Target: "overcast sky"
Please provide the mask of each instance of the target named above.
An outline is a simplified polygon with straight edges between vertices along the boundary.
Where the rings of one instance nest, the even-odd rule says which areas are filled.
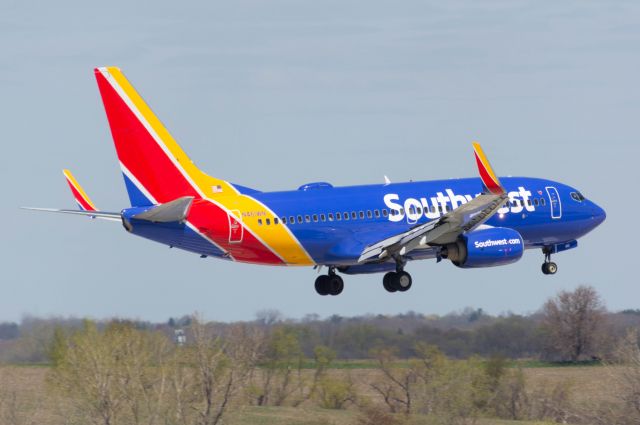
[[[292,1],[174,2],[36,2],[6,0],[0,3],[0,122],[3,148],[0,265],[0,320],[18,320],[24,314],[104,317],[125,316],[153,320],[199,311],[212,320],[252,319],[258,310],[276,309],[288,316],[379,314],[413,311],[441,314],[473,305],[493,313],[533,311],[559,290],[586,284],[595,286],[610,309],[640,308],[640,283],[637,276],[637,228],[640,138],[640,2],[538,1]],[[60,170],[69,166],[100,209],[115,211],[129,205],[92,69],[104,65],[119,65],[193,160],[211,175],[263,190],[293,189],[306,182],[324,180],[340,185],[382,182],[385,174],[395,181],[475,176],[471,140],[480,140],[498,174],[549,177],[574,186],[608,211],[607,222],[581,240],[579,249],[554,256],[560,270],[554,277],[541,274],[542,253],[530,250],[516,265],[482,270],[459,270],[448,262],[421,261],[407,266],[415,281],[410,293],[390,295],[383,290],[380,275],[346,276],[344,293],[338,297],[317,297],[312,285],[317,273],[310,268],[271,268],[207,259],[132,236],[116,223],[18,210],[18,206],[75,207]]]

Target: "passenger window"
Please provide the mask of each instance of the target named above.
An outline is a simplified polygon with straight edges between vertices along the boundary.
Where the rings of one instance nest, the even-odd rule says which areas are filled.
[[[539,205],[539,201],[538,198],[535,198],[534,201],[534,205],[537,206]]]
[[[349,214],[348,212],[344,212],[343,215],[343,220],[349,220]]]
[[[323,222],[327,221],[326,220],[326,218],[325,214],[321,214],[320,216],[320,220]]]
[[[294,217],[292,216],[289,217],[289,222],[290,224],[294,224],[295,222]]]
[[[258,219],[258,225],[262,225],[262,219]]]
[[[383,209],[382,211],[382,215],[385,217],[389,216],[388,215],[388,211],[387,209]]]
[[[401,207],[399,211],[400,211],[400,215],[403,215],[404,213],[404,208]]]
[[[528,199],[527,202],[528,206],[531,206],[532,204],[532,203],[531,199]]]
[[[274,217],[274,225],[277,225],[279,221],[278,217]]]
[[[270,225],[271,223],[269,218],[267,218],[266,221],[266,225]]]
[[[422,209],[421,207],[417,207],[417,212],[418,214],[422,214]]]
[[[310,223],[311,221],[311,219],[309,215],[305,215],[305,221],[306,223]]]
[[[375,211],[374,209],[374,216],[377,218],[381,217],[380,216],[380,211],[376,209]]]
[[[342,216],[340,212],[337,212],[336,215],[336,220],[340,221],[342,218]]]
[[[303,223],[303,219],[301,215],[298,215],[297,218],[298,223]]]
[[[367,216],[368,218],[372,218],[372,212],[371,210],[367,210]]]
[[[540,201],[541,205],[544,206],[546,205],[546,201],[545,198],[541,198]]]
[[[357,214],[354,210],[352,213],[351,211],[351,218],[355,220],[356,218],[357,220]]]
[[[318,215],[316,214],[313,215],[313,220],[314,222],[318,222]]]
[[[283,224],[287,224],[287,220],[286,216],[282,216],[284,217],[281,217],[281,220]]]
[[[333,213],[329,213],[328,216],[328,221],[332,221],[334,220]]]
[[[364,211],[360,211],[359,214],[360,219],[364,219],[365,216]]]

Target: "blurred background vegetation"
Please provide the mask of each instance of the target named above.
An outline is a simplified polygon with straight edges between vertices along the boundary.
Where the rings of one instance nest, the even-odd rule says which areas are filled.
[[[24,317],[20,323],[0,323],[0,424],[131,424],[308,423],[401,424],[408,423],[465,424],[510,421],[544,421],[548,423],[603,424],[640,424],[640,351],[638,347],[639,310],[608,312],[594,288],[582,286],[570,292],[560,292],[533,314],[493,316],[472,308],[440,317],[411,312],[397,316],[321,317],[311,315],[299,320],[286,319],[276,311],[259,311],[254,321],[234,323],[208,322],[196,314],[170,318],[164,324],[122,319],[93,321],[85,319]]]

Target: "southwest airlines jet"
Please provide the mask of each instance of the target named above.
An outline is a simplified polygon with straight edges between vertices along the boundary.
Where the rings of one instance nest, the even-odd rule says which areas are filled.
[[[506,265],[518,261],[526,249],[540,249],[544,255],[543,274],[555,274],[558,266],[550,260],[552,254],[577,247],[577,240],[604,221],[606,212],[571,186],[545,179],[518,177],[498,178],[479,144],[472,144],[479,177],[393,184],[385,177],[385,184],[337,187],[325,182],[307,183],[292,191],[264,192],[207,175],[196,167],[117,67],[95,68],[95,75],[108,120],[131,206],[119,212],[105,212],[97,209],[80,185],[67,169],[64,174],[80,210],[39,209],[121,222],[128,233],[208,257],[264,265],[327,267],[328,272],[315,279],[315,288],[319,295],[339,295],[345,286],[340,274],[384,273],[383,286],[389,292],[408,291],[413,281],[406,269],[410,261],[426,259],[448,260],[461,269]]]

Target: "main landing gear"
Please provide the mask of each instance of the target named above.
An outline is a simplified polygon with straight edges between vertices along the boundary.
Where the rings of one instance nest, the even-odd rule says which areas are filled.
[[[545,255],[545,260],[541,267],[543,274],[548,275],[552,275],[556,273],[558,269],[558,267],[556,263],[551,261],[551,248],[545,246],[542,250],[544,255]]]
[[[404,292],[410,289],[412,285],[412,279],[411,275],[403,270],[407,260],[399,256],[395,258],[396,262],[396,271],[386,273],[383,278],[383,286],[385,290],[391,293],[396,292]]]
[[[323,296],[330,295],[334,296],[338,295],[342,292],[344,288],[344,284],[343,280],[340,276],[335,273],[335,268],[330,266],[328,275],[321,275],[316,279],[315,284],[315,289],[318,294]]]
[[[389,272],[384,275],[383,280],[383,285],[385,290],[391,293],[399,291],[400,292],[404,292],[410,289],[412,285],[412,278],[410,274],[404,271],[400,271],[398,272]]]

